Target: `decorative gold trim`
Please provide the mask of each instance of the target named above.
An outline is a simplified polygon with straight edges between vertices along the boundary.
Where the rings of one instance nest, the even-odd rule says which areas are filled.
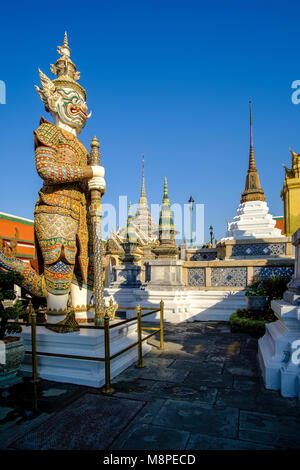
[[[75,311],[73,312],[83,312],[91,310],[94,310],[95,308],[95,306],[93,305],[85,305],[79,306],[79,305],[75,307],[73,307],[71,308]]]
[[[81,318],[77,318],[76,320],[78,324],[89,323],[94,323],[94,318],[89,318],[85,319]]]
[[[54,309],[47,309],[46,312],[47,315],[55,316],[59,316],[68,315],[68,310],[66,309],[58,309],[60,310]]]

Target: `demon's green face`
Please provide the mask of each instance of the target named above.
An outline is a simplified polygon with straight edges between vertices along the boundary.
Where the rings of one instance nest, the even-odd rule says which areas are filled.
[[[71,127],[76,129],[76,133],[79,134],[85,125],[86,120],[91,116],[87,114],[87,105],[85,101],[83,96],[77,91],[68,87],[63,89],[56,89],[59,97],[56,103],[57,111],[59,117],[61,121]]]

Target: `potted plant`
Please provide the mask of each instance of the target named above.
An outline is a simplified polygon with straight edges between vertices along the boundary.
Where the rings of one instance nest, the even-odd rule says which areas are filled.
[[[264,287],[263,283],[259,278],[255,278],[251,285],[247,289],[245,293],[246,297],[246,309],[251,312],[261,312],[265,310],[267,306],[267,293]]]
[[[22,279],[21,275],[17,273],[0,270],[0,388],[5,388],[17,383],[21,380],[17,375],[25,353],[25,348],[23,343],[23,339],[18,336],[11,336],[12,333],[21,333],[21,326],[16,324],[15,321],[22,309],[22,304],[20,301],[16,301],[16,296],[14,290],[14,284],[20,284]],[[9,320],[14,320],[13,322]]]
[[[281,299],[291,279],[289,276],[272,276],[271,278],[263,279],[255,278],[253,282],[247,289],[245,293],[246,297],[246,307],[248,311],[253,312],[261,312],[265,310],[270,310],[271,306],[271,301],[274,299]]]

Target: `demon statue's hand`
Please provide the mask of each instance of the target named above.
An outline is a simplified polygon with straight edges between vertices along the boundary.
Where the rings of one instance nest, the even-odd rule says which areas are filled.
[[[93,176],[88,182],[89,191],[90,190],[96,190],[94,189],[101,191],[101,194],[104,194],[106,189],[106,183],[104,178],[105,172],[104,167],[100,166],[91,166],[93,172]]]
[[[104,194],[106,190],[106,183],[104,178],[102,177],[97,177],[99,176],[91,178],[88,182],[88,186],[89,190],[97,190],[101,191],[101,194]]]

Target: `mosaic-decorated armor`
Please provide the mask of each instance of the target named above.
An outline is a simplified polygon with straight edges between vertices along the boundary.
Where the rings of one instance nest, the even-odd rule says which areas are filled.
[[[102,195],[105,191],[104,169],[99,164],[89,165],[89,154],[77,137],[85,125],[88,118],[85,89],[78,83],[80,75],[71,59],[67,36],[65,33],[63,45],[58,47],[59,57],[55,65],[51,65],[51,72],[58,76],[52,81],[40,70],[41,87],[35,86],[45,106],[46,111],[51,113],[55,123],[49,122],[42,117],[39,128],[34,132],[35,155],[37,172],[44,182],[39,194],[34,213],[34,220],[36,251],[37,256],[31,266],[17,259],[14,253],[8,247],[0,246],[0,264],[6,269],[18,271],[23,275],[23,287],[35,295],[46,296],[48,312],[47,319],[48,323],[58,324],[61,328],[56,331],[67,331],[69,293],[75,312],[79,302],[80,309],[86,310],[92,293],[93,281],[93,271],[92,238],[89,208],[90,202],[90,191],[97,190]],[[70,330],[75,326],[69,322]]]
[[[48,291],[54,293],[60,292],[67,293],[72,279],[76,259],[78,263],[77,276],[87,284],[88,258],[88,238],[87,219],[89,198],[85,179],[92,177],[92,171],[88,164],[88,153],[76,136],[42,119],[40,127],[34,132],[35,138],[35,152],[37,172],[44,181],[34,212],[35,220],[35,229],[39,266],[41,265],[44,272]]]

